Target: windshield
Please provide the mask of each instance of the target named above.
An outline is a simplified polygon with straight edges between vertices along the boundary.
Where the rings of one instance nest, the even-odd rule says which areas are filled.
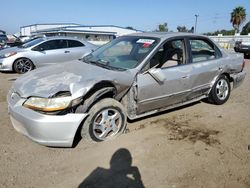
[[[35,39],[27,42],[20,46],[20,48],[28,48],[37,44],[45,40],[42,38],[37,38],[39,39]]]
[[[125,36],[127,37],[120,37],[103,46],[99,48],[91,54],[85,57],[83,60],[88,63],[93,63],[107,68],[120,69],[127,70],[125,69],[130,69],[134,68],[142,62],[144,58],[148,55],[157,44],[159,39],[147,37],[129,36]]]

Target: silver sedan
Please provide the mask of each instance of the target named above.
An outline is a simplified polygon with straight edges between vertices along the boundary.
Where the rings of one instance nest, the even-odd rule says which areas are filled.
[[[0,71],[14,71],[21,74],[32,70],[32,69],[48,65],[70,61],[79,59],[90,53],[98,47],[85,41],[82,41],[74,38],[64,37],[49,37],[47,38],[38,38],[24,44],[18,47],[8,48],[0,51]]]
[[[212,103],[219,105],[224,104],[229,98],[232,89],[238,87],[243,81],[246,74],[244,70],[245,63],[242,55],[226,52],[207,37],[186,33],[141,33],[120,37],[101,47],[82,59],[70,62],[32,71],[18,78],[13,85],[8,95],[8,104],[11,121],[15,129],[38,143],[49,146],[72,146],[76,134],[80,132],[83,138],[98,141],[102,141],[111,139],[122,133],[126,127],[127,118],[136,119],[162,111],[185,105],[206,98]]]

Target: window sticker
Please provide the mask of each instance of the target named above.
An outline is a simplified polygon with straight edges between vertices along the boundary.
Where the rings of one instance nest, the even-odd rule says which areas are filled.
[[[143,43],[143,48],[147,48],[152,44],[147,43]]]
[[[145,43],[150,45],[156,41],[152,39],[138,39],[136,43],[141,43],[145,44]]]

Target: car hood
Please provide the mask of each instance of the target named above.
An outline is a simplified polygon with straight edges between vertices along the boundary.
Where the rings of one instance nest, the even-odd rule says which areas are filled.
[[[7,53],[14,52],[18,52],[16,53],[25,51],[27,50],[23,48],[13,47],[7,47],[9,48],[5,48],[1,50],[0,51],[0,55],[3,55]]]
[[[53,96],[59,92],[66,91],[71,91],[72,97],[76,98],[85,94],[97,83],[104,81],[108,81],[114,84],[117,90],[118,94],[125,90],[132,85],[134,79],[134,75],[131,70],[123,71],[110,70],[94,65],[85,63],[81,61],[72,61],[74,62],[63,63],[58,65],[54,65],[42,68],[37,69],[27,73],[16,80],[13,85],[13,90],[18,93],[21,97],[26,98],[32,96],[44,97],[48,98]]]

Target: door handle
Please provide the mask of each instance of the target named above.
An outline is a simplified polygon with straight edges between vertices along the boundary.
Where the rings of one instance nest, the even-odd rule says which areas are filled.
[[[70,51],[64,51],[64,53],[70,53]]]

